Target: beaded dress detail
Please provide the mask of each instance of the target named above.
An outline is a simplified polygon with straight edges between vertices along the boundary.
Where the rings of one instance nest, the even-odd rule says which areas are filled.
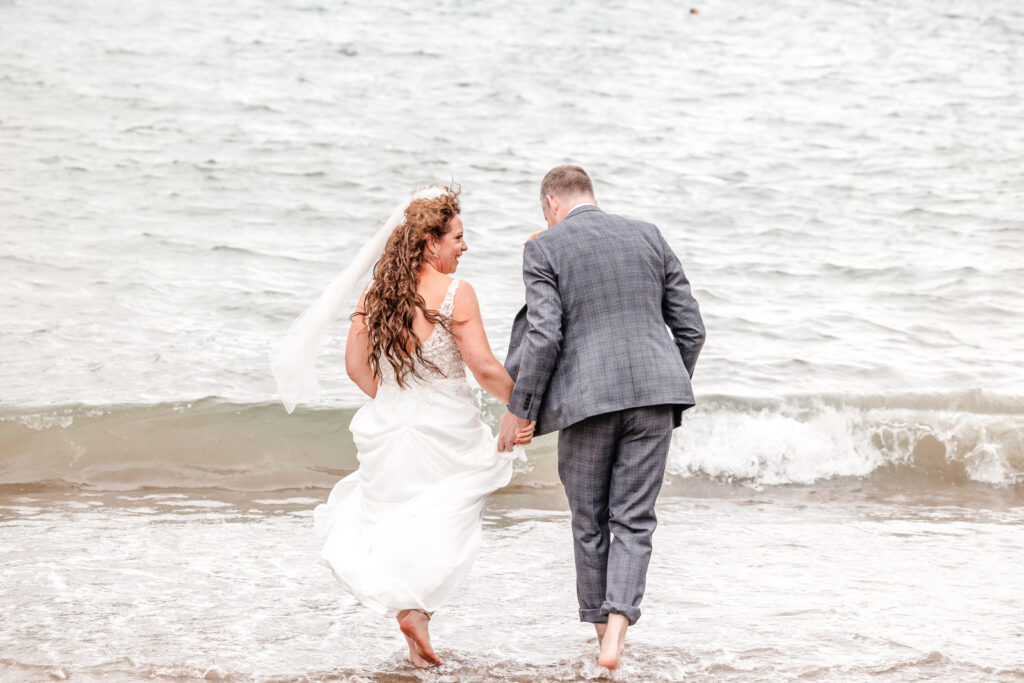
[[[470,391],[466,381],[466,366],[453,334],[439,322],[421,346],[424,359],[434,364],[437,371],[415,359],[418,378],[410,374],[406,378],[406,392],[424,388],[452,391],[463,393]],[[437,312],[444,318],[450,327],[454,310],[454,299],[461,280],[453,279]],[[403,391],[395,381],[393,368],[386,362],[381,369],[381,385],[379,390],[390,396],[394,391]]]
[[[449,379],[461,378],[466,379],[466,368],[463,358],[452,333],[441,325],[436,325],[432,333],[423,344],[423,354],[425,358],[433,363],[440,371],[440,376]],[[454,310],[454,300],[460,281],[453,278],[438,312],[451,324]],[[424,367],[424,376],[429,376],[430,371]]]

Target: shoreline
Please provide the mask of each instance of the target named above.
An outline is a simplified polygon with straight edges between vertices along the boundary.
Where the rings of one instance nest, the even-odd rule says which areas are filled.
[[[1024,507],[990,508],[874,502],[868,499],[821,499],[820,493],[792,492],[793,496],[662,497],[643,619],[630,630],[625,668],[611,680],[755,682],[765,680],[905,680],[916,677],[975,682],[1024,678],[1024,663],[1013,659],[1024,600],[1018,560],[1024,549]],[[311,489],[271,492],[170,489],[125,492],[63,491],[0,496],[0,574],[6,627],[0,630],[0,681],[68,677],[77,680],[339,680],[414,681],[423,676],[401,660],[404,642],[391,620],[374,616],[341,590],[317,560],[319,544],[312,527],[312,508],[324,498]],[[493,494],[484,511],[484,543],[468,580],[432,622],[432,637],[445,666],[427,676],[454,680],[566,681],[598,676],[591,628],[577,622],[569,514],[559,490],[520,488]],[[497,615],[518,626],[513,630],[485,628]]]
[[[776,505],[800,507],[823,505],[841,508],[867,504],[893,509],[963,511],[964,518],[1004,511],[1020,511],[1024,506],[1024,487],[995,488],[975,483],[938,486],[923,486],[915,490],[908,488],[903,481],[880,478],[877,482],[848,477],[807,485],[754,486],[697,479],[667,481],[659,495],[658,506],[696,504],[702,501],[743,506]],[[26,484],[0,484],[0,506],[20,501],[38,503],[64,503],[88,499],[112,508],[129,508],[141,500],[211,501],[229,506],[247,506],[258,500],[277,506],[288,506],[290,501],[302,501],[295,509],[310,509],[326,499],[331,487],[305,487],[259,490],[242,490],[211,487],[168,487],[100,488],[60,483],[37,482]],[[490,494],[486,509],[569,511],[561,484],[535,485],[513,483]]]

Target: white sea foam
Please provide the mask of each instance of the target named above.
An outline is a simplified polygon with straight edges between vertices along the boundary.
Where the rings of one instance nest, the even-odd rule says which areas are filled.
[[[832,405],[806,400],[781,401],[760,409],[740,408],[732,401],[712,401],[689,412],[684,427],[676,432],[668,472],[676,476],[703,476],[726,481],[758,485],[805,484],[840,477],[862,477],[893,472],[913,472],[940,485],[966,480],[1002,486],[1024,484],[1024,415],[893,407],[871,408],[866,400]]]
[[[977,682],[1020,678],[1018,624],[1024,601],[1019,568],[1024,509],[979,510],[954,505],[941,508],[784,501],[754,491],[741,499],[662,499],[642,620],[630,633],[624,669],[613,678],[642,681],[711,681],[929,679]],[[205,491],[194,501],[222,500],[220,508],[172,506],[128,501],[104,493],[104,505],[88,509],[67,507],[81,492],[72,491],[29,498],[34,514],[0,513],[5,545],[0,546],[0,597],[5,607],[0,639],[0,680],[44,680],[58,670],[74,681],[223,678],[248,681],[417,679],[415,671],[401,657],[404,641],[394,623],[359,607],[337,587],[330,572],[319,563],[308,502],[291,502],[293,493],[262,497],[257,510],[247,494]],[[489,502],[482,549],[469,581],[431,622],[431,635],[446,667],[428,675],[441,680],[565,681],[598,674],[592,629],[577,622],[568,516],[561,491],[498,493]],[[523,626],[506,632],[480,626],[496,615]]]
[[[852,427],[859,417],[855,411],[826,408],[821,413],[802,419],[782,412],[765,410],[755,413],[728,411],[712,414],[706,412],[687,421],[686,428],[679,430],[675,439],[669,471],[675,474],[700,475],[729,480],[747,481],[763,485],[807,483],[838,476],[865,476],[885,462],[883,454],[872,445],[868,433],[859,433]]]

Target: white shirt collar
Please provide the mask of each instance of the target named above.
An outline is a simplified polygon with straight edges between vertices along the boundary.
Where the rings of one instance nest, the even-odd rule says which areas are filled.
[[[585,202],[576,205],[566,214],[566,218],[573,213],[577,209],[584,206],[598,206],[592,202]]]

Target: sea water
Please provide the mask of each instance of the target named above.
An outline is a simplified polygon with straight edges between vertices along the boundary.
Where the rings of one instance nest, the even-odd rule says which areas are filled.
[[[709,333],[694,379],[698,402],[674,437],[644,615],[631,635],[624,680],[907,679],[1008,680],[1024,678],[1024,583],[1015,569],[1024,551],[1024,254],[1023,9],[1011,0],[735,3],[343,2],[122,3],[0,1],[0,676],[13,680],[58,678],[403,679],[410,676],[395,627],[352,605],[318,564],[309,511],[357,461],[346,426],[363,399],[343,373],[344,319],[335,324],[321,357],[324,400],[287,416],[276,400],[266,357],[287,327],[409,190],[433,182],[460,182],[469,249],[457,273],[476,287],[493,349],[502,358],[523,291],[519,269],[523,240],[543,226],[537,186],[548,167],[569,161],[589,169],[602,209],[655,222],[683,261]],[[451,679],[553,680],[597,675],[587,628],[576,623],[567,514],[554,467],[554,438],[539,438],[509,488],[491,499],[480,560],[457,601],[431,625]],[[481,393],[479,404],[492,424],[501,408]]]

